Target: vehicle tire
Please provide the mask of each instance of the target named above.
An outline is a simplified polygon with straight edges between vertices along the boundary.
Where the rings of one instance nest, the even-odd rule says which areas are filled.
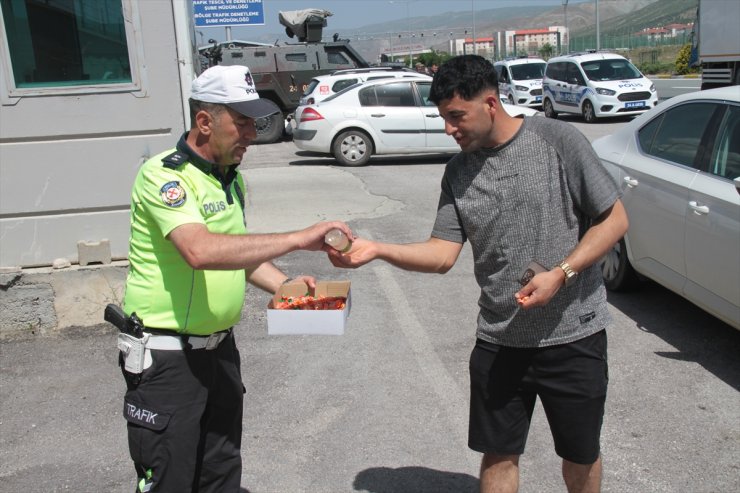
[[[549,98],[545,98],[543,101],[543,110],[546,117],[555,119],[556,117],[557,119],[558,114],[554,109],[552,103]]]
[[[374,146],[369,136],[365,133],[359,130],[348,130],[337,136],[332,146],[332,153],[335,158],[341,165],[354,167],[367,165],[374,150]]]
[[[508,100],[511,105],[515,105],[515,102],[513,97],[510,93],[508,96]]]
[[[593,105],[590,100],[586,99],[582,106],[582,114],[585,122],[590,124],[595,123],[597,119]]]
[[[626,291],[635,288],[639,282],[639,278],[630,263],[628,258],[625,240],[621,238],[604,257],[601,262],[602,274],[605,286],[608,290],[615,291]]]
[[[283,134],[285,125],[283,116],[280,112],[263,118],[256,119],[255,125],[257,130],[257,136],[253,143],[256,144],[264,144],[273,143],[279,140]]]

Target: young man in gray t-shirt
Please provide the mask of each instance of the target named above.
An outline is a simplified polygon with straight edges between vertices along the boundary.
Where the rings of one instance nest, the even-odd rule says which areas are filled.
[[[349,253],[329,252],[333,264],[342,267],[357,267],[378,258],[409,271],[445,273],[454,265],[465,241],[470,241],[474,258],[474,273],[481,289],[476,343],[470,358],[471,394],[469,447],[483,453],[480,491],[517,492],[519,456],[523,453],[536,398],[540,399],[548,417],[557,453],[563,458],[563,475],[569,492],[599,492],[601,478],[600,437],[607,383],[606,333],[609,317],[598,261],[625,233],[628,223],[616,184],[601,164],[585,137],[570,125],[540,118],[511,118],[502,107],[493,66],[480,56],[468,55],[451,59],[440,67],[431,88],[430,100],[434,101],[446,123],[446,132],[455,138],[462,150],[446,165],[435,226],[426,242],[401,245],[375,242],[356,238]]]

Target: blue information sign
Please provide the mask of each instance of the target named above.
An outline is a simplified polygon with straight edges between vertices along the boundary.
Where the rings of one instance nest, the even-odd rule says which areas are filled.
[[[241,26],[242,25],[264,25],[264,12],[262,0],[193,0],[193,10],[195,27]]]

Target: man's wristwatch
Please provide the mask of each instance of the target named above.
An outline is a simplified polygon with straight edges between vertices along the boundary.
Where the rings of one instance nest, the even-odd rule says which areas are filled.
[[[564,282],[565,286],[570,286],[575,280],[578,274],[567,262],[563,261],[556,266],[562,269],[565,275],[565,279]]]

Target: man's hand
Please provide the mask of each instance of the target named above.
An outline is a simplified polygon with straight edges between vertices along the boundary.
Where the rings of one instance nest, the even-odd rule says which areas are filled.
[[[301,275],[293,278],[286,279],[282,284],[302,282],[307,286],[307,290],[312,296],[315,291],[316,285],[316,279],[312,276],[305,275]]]
[[[317,223],[303,230],[294,233],[298,239],[299,249],[304,250],[317,251],[322,250],[327,252],[333,248],[325,244],[325,235],[333,229],[339,229],[345,234],[350,241],[353,241],[354,237],[350,228],[343,222],[335,221],[323,222]]]
[[[528,309],[546,305],[559,290],[563,286],[564,280],[564,272],[558,267],[555,269],[535,275],[527,284],[514,294],[518,304],[524,309]]]
[[[335,249],[330,247],[325,249],[330,261],[335,267],[346,268],[357,268],[377,258],[377,243],[360,238],[354,238],[350,251],[346,253],[342,253]]]

